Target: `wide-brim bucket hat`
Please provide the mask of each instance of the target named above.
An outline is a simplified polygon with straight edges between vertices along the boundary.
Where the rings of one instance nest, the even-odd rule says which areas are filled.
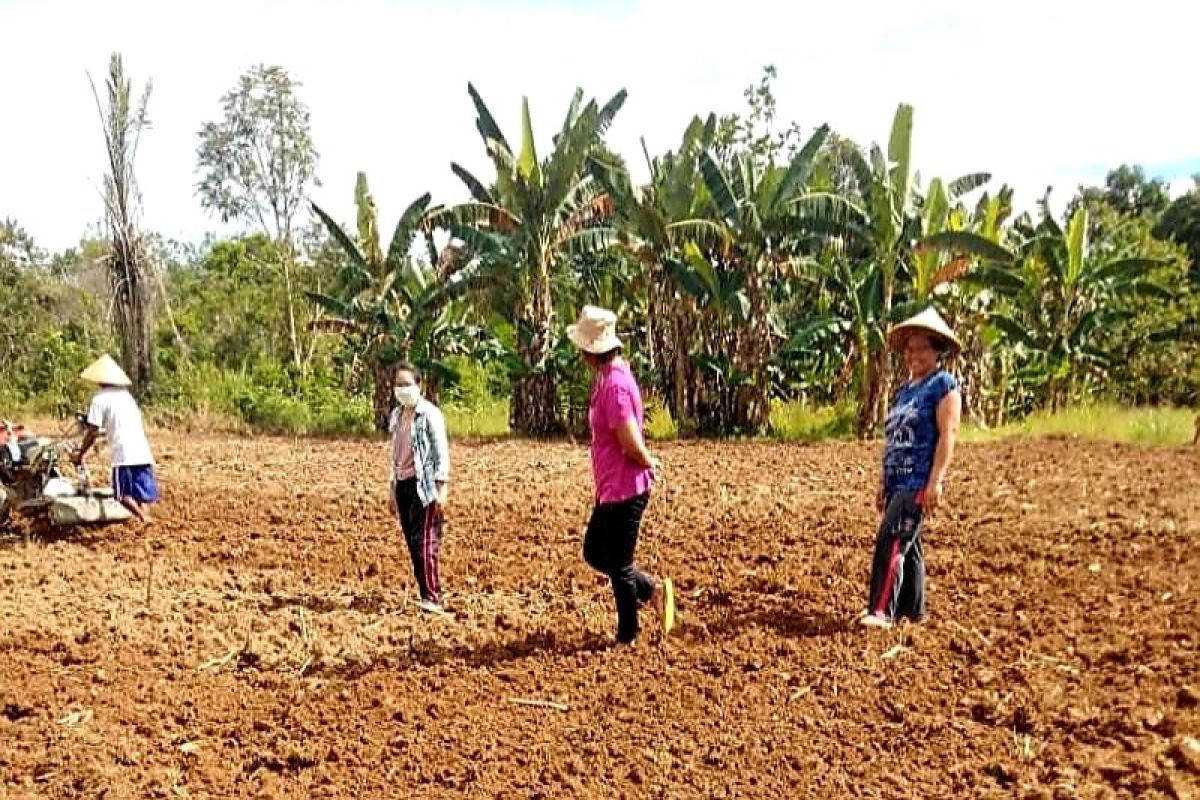
[[[623,346],[616,334],[616,325],[617,317],[613,311],[590,305],[583,308],[576,323],[567,327],[567,334],[572,343],[582,351],[594,354],[603,354]]]

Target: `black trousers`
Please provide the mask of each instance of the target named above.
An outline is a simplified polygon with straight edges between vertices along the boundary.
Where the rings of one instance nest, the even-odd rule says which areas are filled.
[[[584,559],[592,567],[610,578],[618,615],[617,640],[621,642],[633,642],[639,630],[638,607],[650,599],[656,584],[654,579],[634,566],[633,561],[641,520],[649,499],[648,492],[620,502],[597,504],[593,510],[584,539],[583,550]]]
[[[869,597],[869,612],[891,619],[906,617],[915,620],[923,619],[926,613],[925,594],[925,568],[921,535],[923,513],[916,491],[899,491],[889,497],[876,539]]]
[[[393,482],[393,487],[397,512],[410,555],[421,598],[436,603],[440,603],[440,581],[438,561],[442,530],[442,516],[432,503],[427,506],[422,505],[417,489],[416,478]]]

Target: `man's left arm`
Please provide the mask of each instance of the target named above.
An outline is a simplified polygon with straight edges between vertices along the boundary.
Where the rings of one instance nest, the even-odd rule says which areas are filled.
[[[81,444],[73,459],[74,462],[77,466],[82,464],[87,453],[93,446],[99,434],[99,429],[90,423],[87,423]]]

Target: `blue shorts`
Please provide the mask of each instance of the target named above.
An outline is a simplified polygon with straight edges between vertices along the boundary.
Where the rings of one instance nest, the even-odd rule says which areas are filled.
[[[153,503],[159,499],[159,492],[152,465],[128,465],[113,467],[113,483],[114,496],[119,500],[126,498],[134,500],[140,503]]]

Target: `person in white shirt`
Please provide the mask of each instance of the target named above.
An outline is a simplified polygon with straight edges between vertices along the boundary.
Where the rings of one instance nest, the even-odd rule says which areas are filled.
[[[113,470],[112,483],[115,497],[144,523],[150,522],[148,507],[160,498],[154,471],[154,463],[140,410],[128,388],[132,383],[119,365],[106,353],[81,373],[81,378],[99,386],[99,391],[93,396],[86,418],[87,429],[81,446],[73,460],[80,466],[101,430],[108,436]]]

